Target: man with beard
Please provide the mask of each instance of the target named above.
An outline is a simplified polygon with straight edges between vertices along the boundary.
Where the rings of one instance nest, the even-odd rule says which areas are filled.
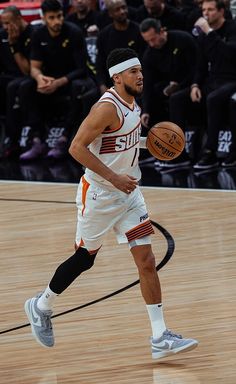
[[[142,93],[143,79],[140,62],[135,52],[130,49],[115,49],[108,55],[107,64],[109,74],[114,84],[97,102],[79,128],[72,142],[69,150],[74,159],[85,167],[85,173],[82,177],[77,191],[78,222],[76,238],[76,253],[58,267],[48,286],[43,293],[26,301],[25,310],[31,325],[34,336],[39,343],[50,348],[54,345],[54,339],[51,321],[52,308],[57,296],[63,292],[82,272],[91,268],[94,263],[96,255],[103,243],[105,235],[113,228],[115,232],[119,243],[128,243],[132,255],[139,272],[141,292],[145,301],[150,319],[153,333],[151,340],[152,358],[160,358],[195,348],[198,343],[193,339],[185,339],[167,330],[163,315],[160,283],[155,266],[155,258],[151,246],[151,234],[154,233],[143,197],[139,188],[140,170],[138,162],[140,143],[145,147],[146,139],[140,137],[141,126],[140,121],[140,110],[134,98]]]
[[[20,125],[20,118],[18,105],[16,101],[18,88],[30,71],[30,62],[29,58],[30,54],[31,38],[33,31],[33,26],[24,20],[19,9],[15,5],[10,5],[4,9],[1,15],[2,30],[0,30],[0,65],[1,69],[0,82],[0,105],[1,113],[6,115],[6,135],[3,152],[6,157],[13,155],[18,155],[18,144]]]
[[[47,155],[48,157],[59,158],[66,155],[69,139],[80,119],[85,116],[94,100],[84,103],[80,101],[81,95],[91,88],[95,86],[93,80],[88,77],[88,72],[86,64],[87,57],[87,53],[85,40],[79,28],[72,24],[64,22],[64,18],[61,3],[56,0],[45,0],[41,6],[43,14],[44,25],[38,28],[32,36],[31,67],[31,74],[32,80],[23,83],[20,89],[20,96],[22,100],[27,100],[25,114],[26,118],[25,125],[31,127],[32,147],[20,156],[20,160],[31,160],[41,156],[45,153],[45,145],[43,141],[45,134],[44,122],[42,118],[42,111],[47,116],[50,114],[52,105],[65,98],[69,98],[70,100],[65,119],[63,135],[53,138],[56,146],[50,150]],[[82,109],[86,106],[86,110]]]

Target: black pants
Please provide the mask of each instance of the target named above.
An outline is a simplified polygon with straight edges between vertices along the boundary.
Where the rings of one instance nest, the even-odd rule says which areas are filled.
[[[12,75],[11,75],[4,74],[0,75],[0,114],[5,116],[7,107],[6,98],[7,87],[9,83],[13,80],[17,78],[16,76]]]
[[[182,90],[176,92],[170,96],[169,101],[169,116],[170,120],[180,126],[184,131],[187,125],[195,125],[197,126],[206,123],[206,111],[203,102],[197,103],[199,102],[194,103],[191,101],[190,94],[190,89],[189,87]]]
[[[18,93],[21,83],[25,81],[29,77],[23,76],[10,81],[7,86],[6,93],[6,133],[10,140],[12,144],[17,144],[19,139],[21,126],[22,126],[22,117],[20,113]]]
[[[230,111],[229,122],[229,126],[231,131],[232,137],[232,143],[230,148],[230,152],[232,152],[236,153],[236,93],[235,93],[231,96],[230,101]]]
[[[149,125],[150,127],[157,123],[158,122],[162,121],[169,120],[168,115],[169,115],[168,108],[168,97],[163,94],[163,90],[168,84],[168,82],[165,81],[161,82],[155,83],[152,90],[150,90],[151,94],[149,99],[147,112],[148,112],[150,116]]]
[[[214,151],[217,151],[218,145],[218,141],[219,131],[225,128],[227,123],[229,123],[229,127],[231,131],[233,136],[235,136],[236,122],[236,117],[235,108],[236,106],[231,97],[236,90],[236,82],[230,82],[232,83],[227,83],[219,87],[208,94],[206,98],[207,112],[207,118],[208,122],[207,127],[207,140],[206,147]],[[235,143],[235,137],[234,140]]]
[[[35,80],[31,78],[28,78],[21,83],[19,90],[19,102],[23,117],[23,126],[31,126],[31,135],[44,138],[45,134],[45,121],[53,115],[59,112],[64,116],[64,125],[65,129],[63,134],[70,137],[73,132],[79,125],[83,119],[88,113],[98,94],[97,89],[93,80],[89,78],[74,80],[57,90],[52,94],[48,95],[37,93],[37,84]]]
[[[169,102],[169,106],[170,120],[184,128],[188,121],[188,123],[196,125],[206,125],[207,140],[206,144],[206,148],[210,149],[217,152],[219,131],[226,128],[228,123],[232,133],[235,137],[236,118],[235,105],[231,97],[236,90],[236,82],[229,82],[231,83],[219,84],[206,84],[202,89],[202,98],[200,103],[192,103],[190,96],[190,89],[187,88],[172,95]]]

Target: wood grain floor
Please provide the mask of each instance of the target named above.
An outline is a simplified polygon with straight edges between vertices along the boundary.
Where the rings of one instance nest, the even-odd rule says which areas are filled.
[[[56,337],[56,346],[51,349],[43,348],[35,342],[30,333],[30,328],[26,327],[0,334],[0,383],[19,384],[99,384],[109,383],[120,384],[186,384],[213,383],[236,384],[236,366],[235,287],[236,267],[235,246],[236,192],[163,189],[148,188],[143,190],[151,219],[169,231],[175,241],[175,251],[171,259],[160,272],[166,321],[168,327],[179,333],[199,340],[199,347],[193,351],[170,358],[157,361],[151,359],[149,343],[150,327],[145,307],[137,285],[111,298],[53,319]],[[76,185],[2,182],[0,186],[0,242],[1,246],[0,265],[0,332],[7,331],[28,323],[23,308],[25,300],[44,288],[58,264],[73,252],[73,248],[76,219],[76,208],[74,204]],[[115,237],[111,232],[99,254],[95,267],[75,282],[59,297],[55,307],[55,314],[77,307],[113,292],[137,280],[137,272],[127,247],[116,245]],[[167,240],[157,229],[152,241],[158,263],[162,260],[167,250]]]

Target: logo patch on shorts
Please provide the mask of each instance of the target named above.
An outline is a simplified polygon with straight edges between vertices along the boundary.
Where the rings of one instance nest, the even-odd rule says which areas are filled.
[[[147,218],[148,220],[148,213],[146,213],[146,214],[140,217],[140,222],[145,221]]]
[[[97,193],[94,193],[93,196],[93,198],[91,199],[96,200],[97,198]]]

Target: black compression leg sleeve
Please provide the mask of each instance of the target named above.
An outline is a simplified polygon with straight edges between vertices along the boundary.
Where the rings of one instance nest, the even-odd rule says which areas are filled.
[[[50,289],[54,292],[58,294],[62,293],[81,273],[89,269],[93,266],[96,255],[96,253],[92,255],[84,248],[79,247],[74,255],[61,264],[57,269],[49,284]]]

